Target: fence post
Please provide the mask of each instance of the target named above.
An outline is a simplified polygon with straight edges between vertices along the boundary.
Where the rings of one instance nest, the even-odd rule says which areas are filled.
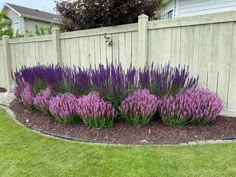
[[[148,16],[144,14],[143,14],[138,17],[138,63],[139,67],[143,67],[148,61],[148,30]]]
[[[64,64],[62,62],[61,54],[61,50],[60,37],[60,29],[57,27],[56,27],[52,29],[52,35],[53,51],[53,55],[55,62],[56,60],[59,65],[60,65]]]
[[[5,35],[3,37],[2,35],[3,47],[3,51],[4,59],[5,63],[4,61],[5,68],[6,88],[8,92],[11,92],[12,90],[13,82],[11,74],[11,57],[9,43],[9,36]]]

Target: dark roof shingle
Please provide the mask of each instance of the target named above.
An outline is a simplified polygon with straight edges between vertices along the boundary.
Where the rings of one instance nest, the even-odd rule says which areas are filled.
[[[27,17],[33,17],[47,20],[58,21],[61,19],[61,16],[59,15],[49,13],[41,11],[35,9],[31,9],[26,7],[19,6],[14,4],[7,3],[7,5],[8,5],[14,9],[22,15],[22,16]]]

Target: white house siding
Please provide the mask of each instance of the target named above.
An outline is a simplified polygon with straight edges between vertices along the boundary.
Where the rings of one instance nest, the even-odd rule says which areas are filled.
[[[41,27],[45,27],[43,28],[48,27],[50,26],[50,23],[46,22],[39,21],[30,19],[26,19],[25,17],[25,31],[28,33],[33,34],[35,33],[36,25],[40,26]]]
[[[209,14],[223,12],[236,10],[236,0],[176,0],[176,17],[180,17],[191,16]],[[173,2],[175,1],[173,0],[172,0]]]
[[[170,1],[166,1],[165,8],[163,10],[164,17],[167,18],[167,13],[171,11],[172,9],[174,12],[174,0],[168,0]]]

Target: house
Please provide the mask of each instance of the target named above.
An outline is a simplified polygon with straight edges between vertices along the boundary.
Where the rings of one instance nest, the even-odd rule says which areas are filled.
[[[10,22],[10,26],[14,31],[15,33],[19,32],[21,34],[27,34],[25,33],[33,34],[35,31],[35,26],[37,25],[41,27],[47,27],[51,24],[59,24],[61,16],[59,15],[49,13],[37,10],[24,7],[12,4],[6,3],[1,11],[4,12],[6,16],[4,20],[8,21]]]
[[[164,13],[164,17],[167,18],[173,18],[190,16],[201,15],[215,13],[230,11],[232,11],[236,10],[236,0],[165,0]]]

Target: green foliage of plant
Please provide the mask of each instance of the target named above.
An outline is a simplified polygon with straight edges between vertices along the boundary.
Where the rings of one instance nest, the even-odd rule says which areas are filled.
[[[119,107],[121,103],[120,97],[116,96],[118,97],[114,96],[111,95],[111,94],[101,91],[100,92],[100,96],[107,102],[111,103],[113,107],[114,107],[116,111],[119,111]]]
[[[36,107],[33,105],[24,105],[30,110],[36,110]]]
[[[75,116],[67,118],[62,118],[58,116],[56,116],[56,120],[60,123],[67,125],[72,125],[77,123],[81,121],[79,117],[77,116]]]
[[[209,123],[211,122],[206,119],[197,119],[190,122],[192,125],[206,125],[211,124]]]
[[[169,117],[165,119],[162,119],[161,121],[162,123],[167,126],[184,126],[188,124],[188,121],[184,120],[181,120],[173,117]]]
[[[5,14],[0,11],[0,41],[4,35],[9,35],[7,36],[12,37],[13,35],[13,30],[9,28],[10,24],[10,22],[4,20]]]
[[[25,37],[25,35],[20,33],[18,29],[14,37],[15,38],[21,38]]]
[[[95,119],[91,118],[91,119],[89,118],[84,121],[85,125],[89,127],[90,128],[109,128],[113,126],[113,119],[111,118]]]
[[[67,80],[63,80],[62,83],[61,93],[74,93],[74,91],[69,81]]]
[[[32,86],[32,92],[35,97],[40,91],[41,91],[47,88],[46,82],[45,84],[43,81],[39,80],[33,85]]]
[[[35,27],[35,32],[33,33],[28,31],[27,30],[25,34],[21,34],[19,31],[18,29],[16,33],[13,37],[14,38],[18,38],[31,37],[38,36],[51,35],[52,33],[53,26],[54,28],[55,26],[54,24],[50,24],[48,27],[44,27],[37,25]]]
[[[127,123],[132,125],[141,126],[146,124],[149,123],[152,117],[136,117],[132,114],[128,114],[128,115],[123,116],[123,118],[125,121]]]
[[[55,25],[54,24],[50,24],[48,27],[44,27],[37,25],[35,27],[35,34],[38,36],[48,35],[52,34],[52,30]]]

